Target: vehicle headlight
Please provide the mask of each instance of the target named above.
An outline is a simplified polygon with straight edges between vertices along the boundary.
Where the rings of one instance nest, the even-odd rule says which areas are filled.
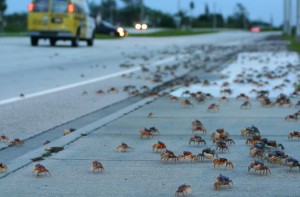
[[[142,24],[142,26],[141,26],[143,30],[146,30],[148,28],[147,24]]]
[[[138,31],[139,30],[142,28],[142,25],[140,24],[136,24],[135,27]]]
[[[120,32],[124,32],[124,29],[120,27],[118,29],[117,27],[117,32],[122,33]]]

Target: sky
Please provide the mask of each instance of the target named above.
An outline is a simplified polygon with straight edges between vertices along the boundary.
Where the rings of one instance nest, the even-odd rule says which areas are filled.
[[[282,24],[283,18],[283,0],[193,0],[195,4],[195,8],[193,12],[194,17],[200,15],[198,14],[204,13],[205,4],[208,4],[211,12],[215,9],[218,13],[222,13],[226,17],[232,14],[237,3],[241,3],[248,9],[250,20],[257,20],[257,19],[269,22],[273,19],[273,24],[277,26]],[[180,2],[180,9],[187,11],[190,15],[189,4],[192,0],[144,0],[144,4],[152,8],[160,10],[167,13],[173,14],[178,11],[178,2]],[[6,0],[8,7],[6,13],[21,12],[26,12],[28,4],[32,0]],[[292,0],[292,24],[296,23],[295,22],[296,14],[296,0]],[[93,1],[98,3],[102,0],[88,0],[89,2]],[[118,5],[122,5],[121,0],[116,0]]]

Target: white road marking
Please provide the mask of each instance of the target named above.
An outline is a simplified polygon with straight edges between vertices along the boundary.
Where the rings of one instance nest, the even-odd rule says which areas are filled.
[[[0,100],[0,105],[8,104],[11,103],[27,99],[45,95],[73,88],[89,84],[101,81],[120,76],[124,74],[129,74],[127,73],[135,72],[141,70],[141,67],[134,67],[136,68],[127,69],[127,70],[111,74],[88,80],[82,82],[74,83],[59,87],[46,90],[34,93],[28,94],[27,94],[23,97],[15,97],[2,100]],[[154,63],[151,67],[157,66],[163,64],[174,61],[177,58],[175,57],[171,57],[161,60],[160,60]]]

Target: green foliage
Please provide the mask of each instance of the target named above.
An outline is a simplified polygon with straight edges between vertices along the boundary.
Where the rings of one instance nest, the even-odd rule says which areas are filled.
[[[0,0],[0,12],[3,14],[7,8],[6,0]]]
[[[297,42],[294,37],[294,35],[290,36],[285,35],[282,37],[285,41],[286,40],[290,41],[290,45],[288,45],[288,48],[293,51],[295,51],[299,53],[300,53],[300,42]]]
[[[6,21],[6,25],[4,29],[5,32],[25,32],[27,29],[27,13],[13,13],[15,14],[6,15],[5,19]]]
[[[156,32],[151,33],[135,34],[129,34],[129,36],[140,37],[161,37],[176,36],[180,36],[195,35],[204,34],[215,33],[218,31],[201,31],[185,30],[173,29],[169,29],[167,30]]]

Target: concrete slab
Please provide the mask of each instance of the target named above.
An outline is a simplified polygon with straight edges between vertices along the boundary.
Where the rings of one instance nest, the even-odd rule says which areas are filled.
[[[31,164],[0,180],[1,195],[6,196],[145,196],[173,196],[178,186],[184,183],[191,185],[193,190],[191,196],[297,196],[300,191],[298,186],[300,173],[297,168],[290,172],[287,167],[269,164],[272,174],[267,176],[259,175],[259,173],[247,172],[247,167],[254,159],[249,156],[249,147],[245,143],[245,139],[240,137],[240,129],[253,125],[257,126],[262,131],[262,136],[283,144],[286,149],[286,153],[299,160],[300,156],[299,140],[288,140],[287,136],[289,132],[299,129],[299,122],[285,121],[284,117],[299,110],[294,107],[290,108],[284,107],[262,108],[257,101],[252,100],[253,108],[248,110],[242,110],[238,107],[242,102],[233,99],[226,103],[220,103],[221,107],[219,112],[206,112],[207,106],[212,102],[219,102],[213,99],[204,104],[197,104],[193,107],[185,107],[166,98],[160,98],[130,113],[123,116],[90,134],[67,146],[64,151],[55,154],[41,163],[49,169],[52,175],[48,176],[35,177],[31,172],[36,163]],[[202,120],[209,133],[202,136],[207,142],[209,147],[213,145],[210,139],[210,134],[218,128],[223,128],[230,133],[236,144],[229,147],[229,153],[219,153],[219,157],[225,157],[233,162],[236,168],[224,171],[224,167],[214,169],[211,161],[192,163],[188,161],[183,161],[177,164],[170,162],[161,162],[159,153],[152,152],[152,146],[158,139],[164,142],[176,155],[188,150],[195,154],[200,153],[205,146],[188,145],[189,138],[192,134],[191,122],[196,119]],[[220,173],[230,177],[233,181],[233,189],[223,188],[219,191],[213,190],[213,184]],[[151,139],[140,139],[138,130],[155,125],[160,131],[162,135],[156,135]],[[106,170],[102,173],[92,173],[90,168],[94,160],[100,161]],[[120,153],[115,150],[123,141],[134,148],[133,151]],[[146,118],[149,112],[154,112],[154,118]]]

